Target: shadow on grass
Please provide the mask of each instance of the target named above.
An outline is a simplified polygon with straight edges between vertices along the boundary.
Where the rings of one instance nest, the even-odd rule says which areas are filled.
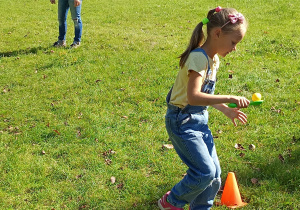
[[[268,158],[265,157],[260,159],[265,160],[260,163],[252,164],[252,167],[249,167],[249,170],[241,171],[238,172],[238,177],[244,181],[242,182],[248,183],[253,178],[258,179],[258,183],[250,183],[258,186],[264,186],[268,185],[275,190],[282,191],[290,193],[295,193],[299,190],[300,180],[299,166],[300,164],[300,147],[298,146],[300,142],[300,137],[294,138],[291,142],[291,147],[286,148],[286,150],[278,152],[278,156],[274,158],[273,156],[272,161],[268,162]],[[272,187],[274,183],[278,185],[273,187]]]
[[[50,45],[47,47],[42,47],[42,46],[31,48],[29,47],[25,49],[21,49],[17,50],[4,52],[0,52],[0,57],[13,57],[23,55],[36,54],[40,51],[45,52],[47,53],[50,48],[54,48]]]

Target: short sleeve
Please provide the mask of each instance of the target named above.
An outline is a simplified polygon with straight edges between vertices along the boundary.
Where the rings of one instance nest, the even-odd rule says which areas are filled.
[[[190,53],[189,57],[186,63],[188,71],[188,75],[189,73],[189,71],[192,70],[197,72],[203,77],[208,66],[208,62],[206,56],[201,52],[193,52],[191,53]]]

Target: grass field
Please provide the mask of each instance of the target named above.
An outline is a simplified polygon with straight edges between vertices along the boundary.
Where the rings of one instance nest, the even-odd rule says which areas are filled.
[[[178,70],[178,56],[184,51],[193,29],[206,15],[208,10],[217,6],[232,7],[243,13],[249,22],[249,29],[244,39],[238,46],[238,50],[221,60],[216,93],[246,96],[250,98],[255,91],[262,94],[264,102],[261,107],[250,107],[244,110],[248,117],[248,124],[235,127],[226,117],[212,108],[210,110],[210,126],[214,136],[221,164],[223,184],[229,171],[235,172],[243,200],[249,203],[244,209],[300,209],[300,113],[300,45],[299,41],[300,25],[299,5],[296,1],[272,0],[201,1],[157,0],[144,1],[136,0],[84,0],[82,9],[83,29],[82,47],[76,49],[51,47],[58,37],[57,5],[51,5],[48,0],[22,1],[0,1],[1,12],[0,50],[0,209],[158,209],[157,200],[176,183],[181,179],[186,169],[173,149],[162,148],[163,144],[170,144],[164,125],[165,97],[174,81]],[[73,37],[73,24],[69,15],[68,24],[67,44],[71,45]],[[241,144],[246,150],[236,149],[235,144]],[[254,151],[247,149],[250,144],[257,146]],[[227,209],[220,205],[213,209]]]

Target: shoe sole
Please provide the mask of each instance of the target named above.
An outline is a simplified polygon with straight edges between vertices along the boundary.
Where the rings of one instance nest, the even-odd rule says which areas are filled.
[[[161,199],[158,200],[158,205],[160,209],[161,210],[165,210],[165,208],[163,208],[162,204],[161,206]]]

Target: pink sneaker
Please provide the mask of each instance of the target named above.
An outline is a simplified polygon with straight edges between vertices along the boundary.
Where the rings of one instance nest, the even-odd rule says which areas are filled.
[[[167,198],[170,193],[170,191],[168,192],[158,201],[158,205],[161,210],[183,210],[183,208],[179,208],[174,206],[167,202]]]

